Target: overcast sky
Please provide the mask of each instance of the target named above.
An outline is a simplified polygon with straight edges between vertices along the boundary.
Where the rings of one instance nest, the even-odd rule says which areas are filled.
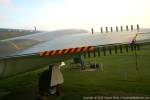
[[[129,25],[134,24],[132,25],[140,24],[141,27],[150,27],[150,0],[0,0],[0,27],[3,28],[16,28],[33,29],[33,26],[37,26],[38,29],[43,30],[68,29],[66,28],[82,28],[89,29],[92,27],[97,28],[97,29],[101,26],[112,26]]]

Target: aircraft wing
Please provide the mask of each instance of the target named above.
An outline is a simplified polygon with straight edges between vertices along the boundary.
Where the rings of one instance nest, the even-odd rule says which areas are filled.
[[[106,46],[122,45],[127,44],[131,44],[133,40],[136,40],[136,43],[149,43],[150,41],[150,30],[148,29],[133,30],[133,31],[114,32],[102,33],[104,34],[98,33],[92,34],[89,32],[85,30],[77,29],[78,30],[74,29],[70,30],[62,30],[50,32],[46,32],[40,33],[14,38],[4,40],[0,41],[0,67],[1,65],[0,72],[0,77],[4,77],[31,70],[37,68],[45,66],[50,64],[59,62],[74,57],[78,54],[84,53],[84,52],[93,50],[96,48],[100,48]]]

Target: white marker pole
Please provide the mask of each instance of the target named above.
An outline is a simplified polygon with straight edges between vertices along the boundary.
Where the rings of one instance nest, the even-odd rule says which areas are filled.
[[[94,34],[94,29],[92,27],[91,30],[92,34]]]
[[[102,62],[100,65],[100,70],[103,72],[104,71],[103,64]]]

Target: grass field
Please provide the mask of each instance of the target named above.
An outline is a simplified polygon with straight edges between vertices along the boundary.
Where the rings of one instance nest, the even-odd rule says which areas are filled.
[[[135,61],[135,57],[133,52],[115,55],[103,56],[95,58],[84,59],[87,61],[95,62],[103,64],[103,71],[99,69],[97,71],[93,72],[81,72],[77,70],[73,70],[69,71],[64,69],[64,67],[62,71],[64,76],[65,81],[63,85],[64,90],[64,95],[60,97],[54,97],[50,100],[82,100],[86,97],[101,96],[138,96],[142,97],[145,96],[149,96],[150,98],[150,46],[144,46],[141,51],[138,51],[138,65],[139,71],[136,70]],[[47,68],[43,68],[43,69],[36,70],[32,72],[28,72],[24,74],[10,78],[6,79],[0,81],[0,91],[10,91],[12,92],[8,95],[2,98],[0,98],[0,100],[34,100],[37,92],[37,83],[39,75],[37,75]],[[66,65],[69,66],[69,64]]]
[[[35,33],[40,31],[36,31],[30,32],[32,31],[28,31],[18,32],[20,31],[8,32],[10,31],[2,32],[0,30],[0,40],[7,39],[7,38],[11,38],[21,36],[32,34],[34,34]]]

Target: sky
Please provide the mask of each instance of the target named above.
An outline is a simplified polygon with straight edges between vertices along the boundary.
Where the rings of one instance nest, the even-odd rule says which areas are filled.
[[[107,27],[105,26],[112,27],[119,26],[134,25],[139,24],[141,28],[142,27],[150,27],[150,8],[149,3],[150,5],[150,0],[0,0],[0,28],[14,28],[29,29],[33,29],[35,25],[36,26],[38,30],[48,30],[67,29],[72,28],[89,29],[92,27],[96,29],[98,29],[102,26],[103,27]]]

